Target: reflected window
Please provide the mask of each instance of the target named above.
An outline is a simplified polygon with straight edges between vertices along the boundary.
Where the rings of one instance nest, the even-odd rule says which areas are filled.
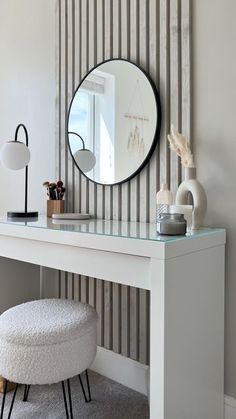
[[[95,95],[95,99],[94,114],[95,118],[94,123],[94,152],[97,157],[97,163],[95,167],[95,176],[99,179],[101,183],[107,184],[114,182],[115,176],[114,146],[115,132],[115,76],[97,70],[95,70],[92,78],[96,78],[100,83],[100,90]]]
[[[92,171],[87,173],[88,176],[95,176],[99,178],[102,183],[107,183],[114,182],[115,178],[114,150],[115,112],[114,98],[115,96],[115,77],[99,71],[86,79],[83,83],[80,91],[75,97],[70,115],[70,130],[74,132],[79,132],[85,143],[86,147],[92,151],[96,156],[100,156],[95,167]],[[78,143],[78,138],[72,135],[70,137],[70,146],[73,154],[83,146]]]
[[[79,132],[85,143],[87,148],[91,148],[86,145],[91,145],[91,141],[92,137],[94,116],[93,113],[93,107],[94,109],[93,103],[94,97],[90,93],[85,91],[81,91],[76,95],[75,100],[71,109],[70,120],[70,131]],[[78,140],[75,136],[71,136],[70,141],[70,145],[72,153],[75,153],[78,149],[82,148],[82,144],[78,144]]]

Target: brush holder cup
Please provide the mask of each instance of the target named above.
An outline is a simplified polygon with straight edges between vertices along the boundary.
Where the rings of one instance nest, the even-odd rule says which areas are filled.
[[[64,213],[64,209],[65,203],[64,205],[65,201],[63,200],[47,200],[47,217],[51,218],[52,216],[52,214],[59,214]]]

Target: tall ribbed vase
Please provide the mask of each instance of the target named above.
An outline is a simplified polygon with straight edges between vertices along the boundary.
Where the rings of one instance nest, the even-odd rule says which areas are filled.
[[[178,188],[176,196],[176,205],[186,205],[188,202],[188,198],[189,192],[192,196],[193,200],[193,206],[192,229],[199,229],[203,224],[207,208],[207,199],[205,191],[203,187],[200,182],[196,178],[196,167],[192,168],[185,168],[185,179]]]

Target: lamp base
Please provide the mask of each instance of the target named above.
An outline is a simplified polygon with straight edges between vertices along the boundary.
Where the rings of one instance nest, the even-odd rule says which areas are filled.
[[[28,218],[32,219],[33,218],[37,218],[38,216],[38,212],[36,211],[24,212],[26,211],[10,212],[12,211],[8,212],[7,213],[7,218],[10,219],[16,219],[14,218],[23,219]]]

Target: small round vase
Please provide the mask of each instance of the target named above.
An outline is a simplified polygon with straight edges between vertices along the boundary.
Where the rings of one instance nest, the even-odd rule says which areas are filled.
[[[205,191],[203,187],[200,182],[196,178],[196,168],[194,167],[192,168],[185,168],[185,179],[178,188],[176,196],[176,205],[186,205],[188,202],[188,197],[189,193],[192,195],[193,201],[192,228],[194,230],[199,229],[203,224],[204,218],[206,213],[207,205],[207,199]]]

